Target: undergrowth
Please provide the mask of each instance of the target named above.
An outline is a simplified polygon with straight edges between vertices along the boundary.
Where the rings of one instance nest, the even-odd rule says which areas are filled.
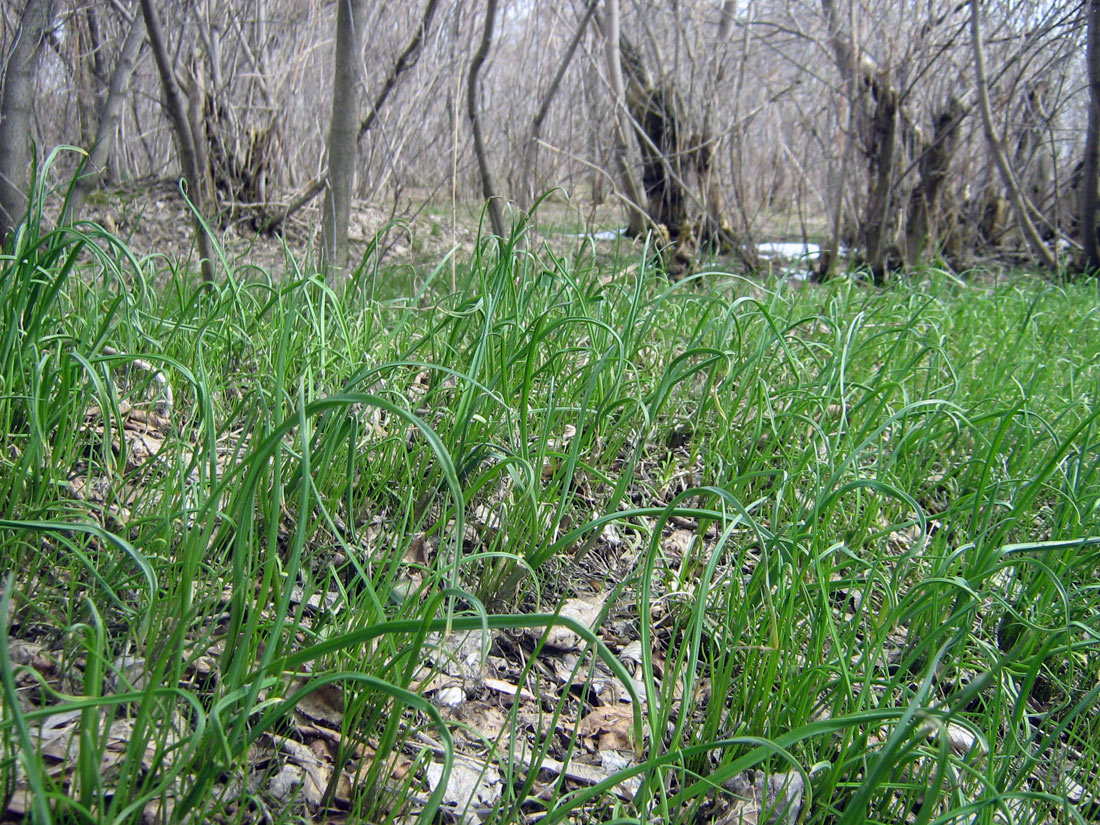
[[[329,813],[357,823],[460,816],[445,794],[457,733],[425,688],[449,633],[476,629],[485,654],[514,657],[518,630],[568,624],[595,657],[574,657],[572,689],[536,679],[546,637],[525,650],[518,686],[537,686],[542,728],[504,701],[505,733],[472,749],[504,773],[497,795],[477,812],[482,821],[707,821],[736,776],[751,768],[802,779],[801,822],[1086,822],[1098,816],[1100,568],[1100,304],[1095,283],[1060,286],[1028,280],[988,289],[929,269],[880,291],[851,278],[796,290],[711,271],[672,285],[639,256],[612,266],[531,246],[524,235],[481,243],[450,289],[450,261],[413,278],[406,299],[376,300],[385,271],[369,260],[339,289],[293,259],[282,276],[226,271],[212,292],[160,258],[137,259],[117,240],[91,224],[48,231],[33,213],[4,251],[0,288],[0,560],[4,572],[0,789],[7,807],[40,822],[281,821]],[[595,702],[583,690],[599,662],[620,683],[634,751],[599,782],[540,781],[539,760],[585,760],[574,720]],[[320,800],[273,798],[269,783],[301,740],[303,705],[336,687],[341,697]],[[554,615],[568,597],[599,593],[603,624]],[[638,670],[623,665],[627,642],[638,642]],[[425,779],[430,762],[442,764],[442,782]],[[338,783],[355,766],[349,793]]]

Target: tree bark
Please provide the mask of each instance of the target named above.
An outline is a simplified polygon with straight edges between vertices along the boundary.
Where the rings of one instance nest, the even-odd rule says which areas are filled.
[[[498,1],[488,0],[484,26],[480,43],[471,61],[467,81],[467,111],[473,135],[474,150],[481,178],[483,195],[487,202],[492,229],[495,235],[506,237],[503,213],[496,191],[487,157],[478,111],[478,74],[487,57],[491,44]]]
[[[103,99],[99,114],[96,135],[79,179],[68,202],[64,222],[73,222],[78,220],[89,193],[100,185],[118,126],[126,95],[146,34],[142,16],[135,15],[129,25],[129,30],[117,56],[115,66],[110,78],[107,94]]]
[[[970,0],[971,14],[971,36],[975,67],[977,94],[987,143],[1008,194],[1019,226],[1034,254],[1045,267],[1052,270],[1057,269],[1057,260],[1042,239],[1029,214],[1035,208],[1028,204],[1015,174],[1008,160],[1006,151],[993,119],[981,31],[980,12],[980,0]]]
[[[666,227],[672,240],[678,240],[687,221],[687,192],[684,182],[682,163],[686,148],[682,132],[682,107],[675,87],[670,83],[655,84],[644,67],[639,52],[624,38],[620,37],[620,49],[624,74],[627,79],[626,103],[639,144],[642,161],[642,184],[645,191],[649,220]]]
[[[176,139],[184,179],[189,184],[188,195],[193,206],[193,222],[200,259],[202,277],[205,284],[212,286],[214,282],[214,256],[211,242],[199,215],[205,216],[206,205],[203,201],[202,173],[197,162],[195,140],[173,71],[153,0],[140,0],[146,28],[162,85],[164,97],[164,105]]]
[[[932,144],[924,147],[919,162],[920,180],[911,193],[906,230],[906,260],[908,264],[918,263],[926,250],[937,247],[941,238],[941,213],[942,190],[958,140],[958,127],[968,111],[957,97],[952,96],[947,103],[934,117]]]
[[[893,213],[893,193],[895,182],[896,157],[898,152],[899,100],[897,92],[884,81],[879,88],[876,109],[871,125],[877,151],[872,164],[877,167],[874,177],[863,228],[865,251],[875,284],[880,285],[885,284],[887,272],[887,238]]]
[[[1040,78],[1026,84],[1025,102],[1019,114],[1013,166],[1026,200],[1035,209],[1031,214],[1045,243],[1056,236],[1057,188],[1055,180],[1056,159],[1049,137],[1051,118],[1048,112],[1050,88],[1049,83]]]
[[[336,43],[334,59],[332,110],[328,143],[328,183],[323,205],[320,270],[328,277],[342,273],[347,264],[348,244],[348,226],[357,152],[357,99],[362,37],[365,20],[365,0],[338,0]]]
[[[0,242],[3,242],[24,217],[28,207],[27,174],[31,164],[31,130],[34,101],[33,81],[38,50],[53,15],[53,0],[27,0],[4,75],[3,95],[0,101]]]
[[[224,170],[227,166],[224,153],[217,152],[223,122],[216,101],[210,99],[208,91],[210,85],[207,80],[203,57],[196,48],[191,54],[187,73],[184,79],[186,83],[185,96],[187,103],[187,118],[195,149],[195,162],[201,176],[196,188],[201,187],[201,196],[208,212],[216,212],[217,201],[212,154],[220,160],[219,167]],[[239,197],[228,184],[225,188],[231,199]],[[213,49],[209,49],[211,64],[215,62],[217,52]]]
[[[860,53],[850,33],[846,33],[834,0],[821,0],[835,63],[845,84],[854,132],[863,135],[862,146],[867,159],[869,185],[866,206],[859,220],[859,241],[863,248],[863,255],[877,285],[885,283],[891,246],[890,237],[897,224],[897,205],[901,199],[894,196],[904,158],[901,145],[906,134],[907,121],[902,108],[902,96],[893,84],[887,71],[878,68]],[[833,250],[827,250],[821,258],[831,267]],[[838,208],[842,201],[838,195]]]
[[[733,20],[737,12],[737,0],[724,0],[720,13],[719,25],[715,45],[716,61],[712,86],[705,112],[703,129],[693,148],[693,152],[699,184],[705,197],[707,212],[705,224],[701,232],[701,238],[722,248],[731,246],[737,241],[728,219],[723,192],[718,176],[713,166],[713,160],[722,141],[713,134],[712,123],[713,112],[717,109],[719,92],[724,81],[725,67],[722,50],[731,33]]]
[[[629,163],[629,152],[626,137],[631,131],[625,100],[625,83],[623,75],[620,36],[620,17],[619,0],[605,0],[605,17],[603,22],[606,57],[615,113],[612,124],[613,130],[613,161],[624,191],[628,218],[628,235],[635,237],[644,235],[649,224],[644,209],[645,196]]]
[[[578,25],[575,34],[567,47],[556,72],[543,97],[538,111],[533,119],[524,157],[524,166],[522,178],[525,187],[523,209],[529,210],[538,194],[536,178],[538,145],[543,124],[566,72],[594,14],[597,6],[597,0],[588,0],[587,10]]]
[[[1082,190],[1080,208],[1080,240],[1083,248],[1082,269],[1100,277],[1100,240],[1097,229],[1100,194],[1097,189],[1100,185],[1100,0],[1088,0],[1087,64],[1090,99],[1083,170]]]
[[[845,197],[854,148],[858,114],[857,88],[855,81],[855,58],[843,37],[841,24],[833,0],[821,0],[828,31],[828,40],[834,52],[834,60],[844,81],[848,108],[848,129],[839,136],[841,143],[841,161],[839,173],[833,181],[830,230],[822,249],[814,279],[823,283],[832,277],[839,256]]]

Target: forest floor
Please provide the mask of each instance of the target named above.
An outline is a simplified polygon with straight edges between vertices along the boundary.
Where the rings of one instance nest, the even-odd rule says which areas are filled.
[[[1095,282],[1057,286],[1032,277],[995,283],[923,269],[878,290],[856,274],[821,285],[714,270],[672,284],[633,244],[561,248],[478,240],[431,213],[337,292],[311,276],[309,237],[292,235],[297,271],[277,245],[227,240],[229,267],[207,291],[178,262],[191,234],[188,216],[151,192],[96,216],[113,232],[53,230],[31,224],[3,260],[0,292],[0,688],[0,783],[4,821],[158,822],[769,823],[1093,822],[1100,813],[1100,293]],[[388,219],[361,209],[355,232],[364,240]],[[588,225],[545,221],[555,235],[582,234]]]
[[[349,236],[352,259],[358,260],[378,249],[372,260],[381,265],[431,267],[453,250],[460,256],[472,254],[479,236],[481,202],[461,201],[453,203],[429,199],[431,192],[417,192],[404,196],[399,203],[380,205],[358,201],[352,203]],[[103,191],[93,199],[83,216],[122,238],[136,253],[172,256],[174,260],[186,261],[193,251],[190,215],[171,180]],[[543,200],[526,229],[536,244],[547,244],[559,254],[571,255],[586,244],[605,258],[626,257],[628,249],[642,250],[642,242],[633,244],[620,236],[625,219],[622,210],[612,200],[596,204],[584,198],[571,199],[557,192]],[[256,233],[250,225],[252,212],[228,220],[216,237],[230,264],[257,267],[272,275],[286,270],[288,251],[300,264],[313,259],[320,240],[320,211],[316,201],[288,219],[280,233]],[[796,246],[821,242],[826,231],[823,217],[801,218],[790,211],[759,218],[760,232],[756,241],[768,248],[777,242],[791,246],[785,260],[797,259]],[[735,258],[705,262],[721,266],[737,266]],[[788,268],[777,260],[777,272]]]

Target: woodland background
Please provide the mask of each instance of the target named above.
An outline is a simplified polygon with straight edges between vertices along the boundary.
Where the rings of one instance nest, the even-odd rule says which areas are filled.
[[[843,248],[882,281],[893,270],[935,261],[959,270],[990,257],[1025,265],[1094,267],[1095,215],[1096,139],[1090,141],[1089,22],[1100,14],[1097,3],[822,0],[602,0],[560,2],[431,0],[418,3],[207,0],[159,3],[30,0],[4,4],[0,40],[6,59],[0,143],[0,204],[6,233],[24,208],[30,152],[66,143],[92,151],[68,216],[78,216],[87,193],[99,187],[198,178],[189,195],[212,226],[271,234],[307,203],[325,206],[323,251],[332,265],[343,266],[349,198],[389,206],[393,216],[410,215],[429,202],[447,205],[496,195],[523,210],[556,186],[580,204],[621,202],[633,235],[653,230],[678,251],[667,258],[673,274],[691,267],[700,242],[758,265],[755,241],[793,234],[825,244],[817,274],[826,276]],[[55,183],[67,181],[82,156],[72,152],[54,167]],[[500,200],[490,202],[495,233],[508,233]]]

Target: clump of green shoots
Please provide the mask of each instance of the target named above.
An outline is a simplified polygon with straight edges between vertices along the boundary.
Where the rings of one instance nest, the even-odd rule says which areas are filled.
[[[691,821],[707,813],[727,781],[749,769],[797,774],[805,787],[800,822],[1080,822],[1095,814],[1098,763],[1100,495],[1100,306],[1095,285],[979,287],[928,270],[883,292],[849,280],[794,291],[715,271],[672,285],[639,258],[601,266],[584,252],[533,251],[524,234],[481,242],[452,289],[443,269],[405,274],[404,298],[378,300],[382,279],[398,277],[369,255],[340,291],[290,258],[284,275],[224,268],[218,288],[204,291],[185,267],[137,256],[91,224],[47,230],[39,208],[10,241],[0,262],[0,553],[3,570],[1,785],[38,821],[290,820],[294,809],[274,810],[257,776],[278,771],[261,742],[286,740],[300,704],[335,684],[343,694],[336,765],[374,753],[345,807],[349,821],[395,821],[440,809],[445,783],[424,785],[429,739],[450,768],[454,727],[420,691],[423,661],[448,630],[504,631],[567,622],[629,690],[636,748],[631,765],[593,785],[533,794],[538,769],[510,774],[487,821]],[[630,675],[600,632],[552,614],[600,559],[614,566],[629,556],[630,565],[598,584],[611,611],[630,612],[643,659]],[[44,733],[61,719],[76,720],[59,758]],[[557,721],[573,698],[543,696]],[[341,796],[335,781],[321,790],[323,807]],[[687,529],[687,544],[674,549],[670,534]],[[531,733],[546,756],[552,735]]]

